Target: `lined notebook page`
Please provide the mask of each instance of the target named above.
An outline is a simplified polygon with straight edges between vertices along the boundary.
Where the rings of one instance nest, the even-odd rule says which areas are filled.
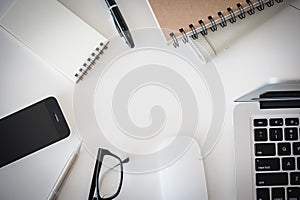
[[[25,0],[19,0],[14,3],[7,12],[0,20],[0,24],[9,32],[22,42],[43,59],[74,82],[77,82],[86,69],[92,59],[88,59],[98,51],[94,52],[96,48],[102,49],[108,41],[105,37],[96,31],[56,0]]]

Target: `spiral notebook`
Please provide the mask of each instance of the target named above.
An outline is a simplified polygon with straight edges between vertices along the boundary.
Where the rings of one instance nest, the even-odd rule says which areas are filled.
[[[28,47],[40,57],[75,83],[82,79],[87,72],[87,71],[99,56],[106,48],[108,41],[104,36],[95,30],[56,0],[18,0],[13,2],[4,15],[0,19],[0,25]]]
[[[148,3],[159,26],[163,29],[168,29],[171,31],[163,31],[167,41],[171,43],[177,48],[180,44],[179,40],[186,44],[191,39],[197,39],[202,36],[209,34],[209,32],[214,32],[228,25],[228,23],[234,23],[241,19],[247,18],[247,15],[252,15],[265,9],[265,7],[272,7],[275,3],[280,3],[284,0],[216,0],[212,1],[202,0],[148,0]]]

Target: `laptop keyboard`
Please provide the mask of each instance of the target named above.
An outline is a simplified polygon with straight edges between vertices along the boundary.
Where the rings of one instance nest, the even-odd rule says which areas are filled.
[[[255,175],[254,179],[256,198],[258,200],[300,200],[300,135],[299,116],[285,117],[272,116],[264,118],[260,117],[254,118],[252,123],[254,142],[254,162],[253,166],[255,170]]]

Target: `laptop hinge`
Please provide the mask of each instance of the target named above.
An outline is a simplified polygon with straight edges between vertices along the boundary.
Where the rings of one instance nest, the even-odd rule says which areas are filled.
[[[275,109],[294,108],[300,108],[300,91],[270,91],[260,95],[260,102],[259,100],[260,105],[260,109]],[[263,100],[266,99],[268,100]]]

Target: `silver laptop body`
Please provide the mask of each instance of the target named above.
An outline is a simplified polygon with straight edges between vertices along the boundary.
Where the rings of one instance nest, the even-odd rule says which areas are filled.
[[[300,109],[300,81],[285,81],[287,82],[270,83],[236,100],[238,103],[234,110],[234,125],[235,147],[236,175],[236,196],[238,200],[253,200],[257,199],[262,200],[267,199],[282,200],[286,199],[291,200],[300,200],[300,147],[299,143],[300,139],[299,131]]]

